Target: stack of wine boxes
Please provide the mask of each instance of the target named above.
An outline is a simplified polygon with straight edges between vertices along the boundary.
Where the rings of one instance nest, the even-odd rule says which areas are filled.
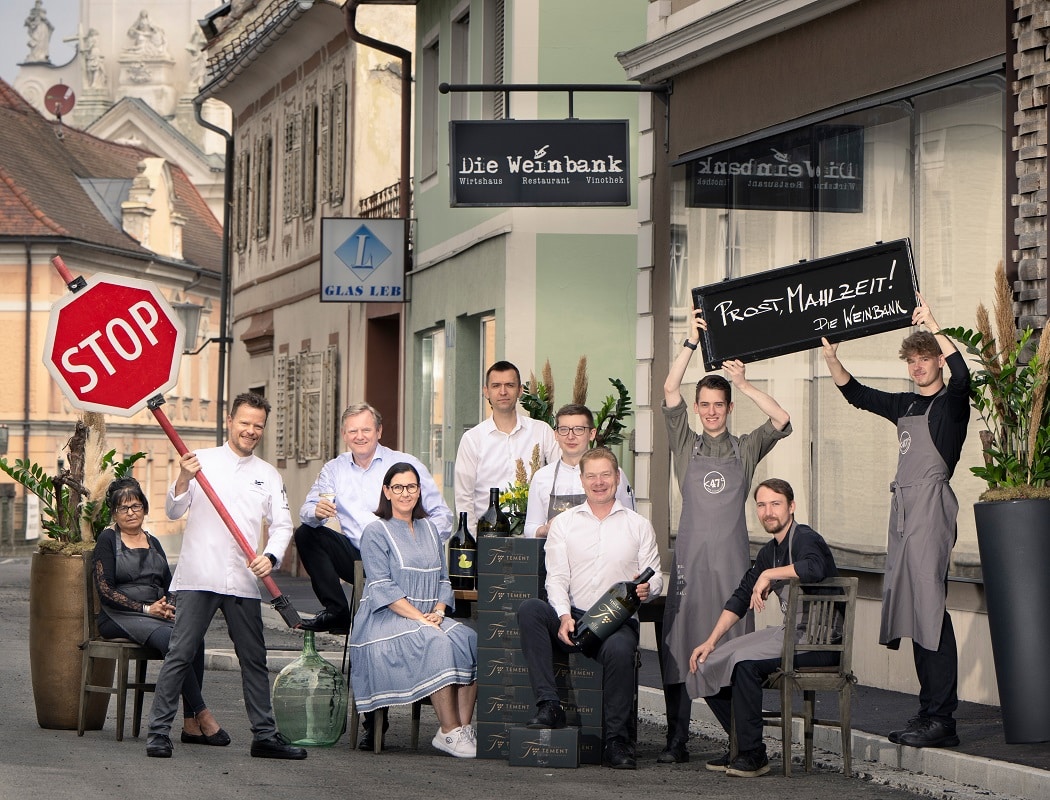
[[[578,763],[601,763],[602,686],[602,665],[577,653],[566,655],[555,649],[555,675],[561,702],[566,711],[568,728],[557,731],[534,731],[524,727],[537,710],[518,633],[517,609],[526,598],[545,598],[544,540],[515,537],[483,537],[478,539],[477,602],[478,658],[478,700],[476,720],[478,739],[478,758],[509,759],[512,764],[573,768]]]

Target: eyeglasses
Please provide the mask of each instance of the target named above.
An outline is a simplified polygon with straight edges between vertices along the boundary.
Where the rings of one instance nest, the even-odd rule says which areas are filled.
[[[557,434],[561,436],[568,436],[570,432],[576,436],[583,436],[593,428],[589,426],[559,426],[554,429]]]
[[[390,491],[396,495],[400,495],[406,493],[410,495],[415,495],[419,490],[421,486],[417,483],[412,483],[408,484],[393,484],[386,486]]]
[[[143,504],[139,503],[117,506],[114,510],[122,514],[140,513],[143,512],[144,508]]]

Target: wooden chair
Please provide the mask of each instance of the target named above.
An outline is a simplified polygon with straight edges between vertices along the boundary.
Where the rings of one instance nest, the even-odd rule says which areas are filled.
[[[783,775],[791,777],[792,722],[794,718],[803,719],[804,765],[807,772],[812,770],[814,724],[838,727],[841,733],[844,775],[851,778],[851,713],[852,687],[858,681],[852,670],[852,650],[858,578],[828,578],[819,583],[800,583],[797,579],[791,581],[785,621],[802,619],[800,637],[794,624],[785,624],[781,667],[766,679],[763,688],[781,691],[781,711],[763,711],[764,725],[780,725],[783,745]],[[795,656],[808,652],[831,652],[839,654],[839,664],[825,667],[794,667]],[[815,695],[817,691],[838,693],[838,719],[816,718],[815,713]],[[801,713],[793,711],[793,692],[802,691],[803,703]],[[731,726],[731,754],[737,755],[735,717]],[[812,593],[816,590],[838,589],[835,593]]]
[[[134,691],[133,726],[133,736],[139,737],[144,693],[155,691],[155,683],[146,683],[147,663],[151,660],[163,660],[164,656],[158,651],[126,638],[110,639],[104,638],[99,634],[97,623],[99,601],[93,577],[93,558],[84,558],[85,590],[84,642],[79,646],[82,651],[82,671],[77,736],[84,736],[88,692],[104,693],[116,695],[116,740],[123,741],[126,703],[129,688]],[[115,685],[95,685],[90,683],[93,663],[98,659],[116,661]],[[129,681],[129,662],[135,662],[135,680]]]

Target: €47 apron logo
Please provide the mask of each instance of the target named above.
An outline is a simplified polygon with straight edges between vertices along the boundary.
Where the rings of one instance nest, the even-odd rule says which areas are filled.
[[[711,471],[704,476],[703,485],[707,492],[713,494],[717,494],[724,490],[726,483],[724,476],[719,471]]]
[[[911,433],[906,430],[901,433],[899,441],[899,446],[900,454],[903,455],[907,454],[910,448],[912,441]]]
[[[335,251],[335,255],[362,281],[367,280],[373,271],[383,264],[390,257],[391,251],[366,225],[362,225],[347,238]]]

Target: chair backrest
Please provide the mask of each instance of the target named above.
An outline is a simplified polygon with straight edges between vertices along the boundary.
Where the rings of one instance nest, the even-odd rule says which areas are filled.
[[[833,652],[839,654],[838,674],[847,676],[852,670],[853,637],[858,577],[835,577],[816,583],[803,583],[796,579],[791,580],[785,620],[785,634],[782,655],[782,671],[792,672],[796,654],[806,652]],[[800,620],[797,629],[790,620]]]
[[[90,554],[85,554],[84,561],[85,593],[84,614],[84,638],[85,642],[101,638],[97,623],[97,616],[100,603],[94,579],[94,560]]]

